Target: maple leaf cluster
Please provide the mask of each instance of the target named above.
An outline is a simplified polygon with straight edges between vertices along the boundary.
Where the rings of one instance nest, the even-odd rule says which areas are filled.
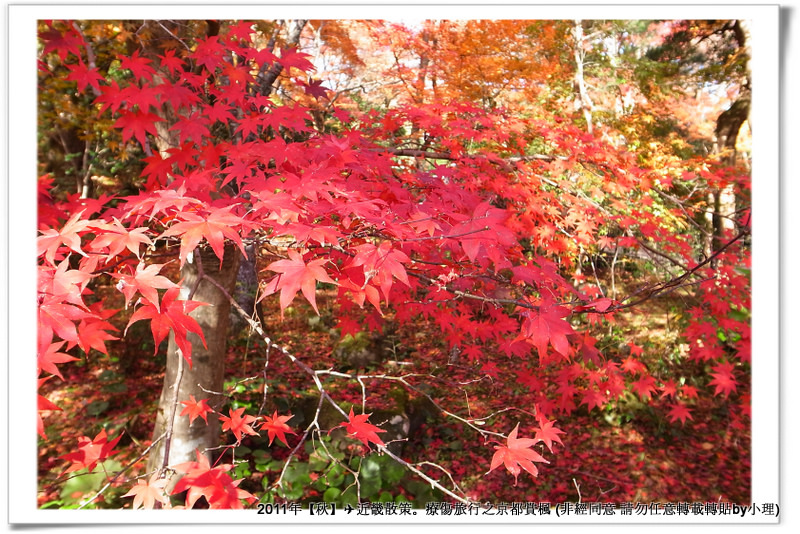
[[[92,472],[99,462],[106,460],[112,453],[112,451],[122,437],[121,434],[109,442],[105,428],[93,439],[83,435],[78,441],[78,448],[77,452],[70,453],[62,456],[62,459],[70,461],[71,465],[67,467],[65,473],[86,469],[88,472]]]
[[[211,467],[209,460],[197,451],[197,461],[187,462],[174,466],[175,470],[183,474],[181,478],[170,493],[174,495],[186,491],[185,508],[192,508],[199,498],[204,497],[211,509],[243,509],[242,499],[251,504],[258,499],[248,492],[237,487],[243,479],[234,480],[226,473],[235,467],[231,464],[223,464]]]
[[[223,431],[231,431],[239,444],[244,435],[259,435],[252,424],[258,421],[257,417],[248,414],[244,414],[245,408],[229,409],[229,416],[219,415]],[[287,446],[286,434],[297,434],[287,423],[294,416],[290,413],[286,415],[278,415],[276,410],[272,416],[265,416],[264,421],[259,428],[268,432],[270,446],[276,437]],[[216,413],[209,405],[207,399],[196,400],[194,395],[190,395],[188,400],[180,402],[185,406],[179,416],[188,416],[192,424],[196,418],[202,418],[208,425],[208,413]]]

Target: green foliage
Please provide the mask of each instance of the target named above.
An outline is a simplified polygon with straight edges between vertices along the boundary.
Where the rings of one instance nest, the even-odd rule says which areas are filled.
[[[286,470],[278,488],[273,487],[274,481],[268,476],[263,479],[265,493],[260,502],[271,502],[294,501],[306,505],[311,502],[321,501],[334,503],[340,506],[356,506],[359,501],[376,502],[410,502],[417,507],[424,507],[425,503],[442,499],[442,495],[428,484],[419,481],[401,465],[387,455],[374,453],[364,456],[352,455],[348,448],[349,441],[336,440],[325,434],[318,441],[306,443],[305,449],[309,459],[303,462],[293,461]],[[279,475],[285,464],[282,460],[270,459],[269,453],[255,451],[257,455],[256,470]]]
[[[114,460],[107,460],[98,464],[91,474],[85,469],[70,473],[60,492],[60,499],[46,503],[43,508],[75,509],[80,506],[108,482],[109,478],[122,469],[122,465]],[[118,508],[121,504],[120,498],[124,491],[117,490],[106,493],[101,503],[94,502],[87,504],[84,508]]]

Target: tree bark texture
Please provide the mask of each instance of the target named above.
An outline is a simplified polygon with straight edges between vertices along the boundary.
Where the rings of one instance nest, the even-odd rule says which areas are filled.
[[[743,81],[739,98],[726,110],[721,113],[717,119],[714,148],[720,159],[727,166],[734,167],[737,162],[737,155],[736,144],[739,133],[745,122],[749,122],[750,117],[751,99],[749,72]],[[732,185],[722,189],[714,189],[708,194],[709,209],[713,210],[711,216],[706,218],[710,228],[711,239],[706,243],[706,253],[711,254],[725,242],[725,233],[735,227],[733,216],[736,211],[736,201]],[[734,21],[730,27],[739,48],[748,48],[749,26],[743,21]],[[716,262],[712,262],[712,266],[716,266]],[[749,58],[749,48],[747,52]]]
[[[215,414],[208,414],[208,425],[199,417],[190,425],[189,416],[178,416],[183,407],[179,403],[188,399],[191,394],[198,400],[209,399],[209,405],[216,409],[220,407],[222,399],[220,395],[208,392],[222,393],[224,378],[224,362],[229,327],[230,303],[227,296],[207,280],[200,280],[192,300],[208,303],[210,305],[197,307],[190,315],[198,322],[203,331],[207,347],[203,346],[199,336],[189,333],[189,339],[192,345],[192,364],[191,368],[184,362],[176,401],[174,389],[182,356],[177,349],[174,336],[170,333],[165,376],[153,436],[154,440],[166,432],[174,404],[179,402],[174,420],[167,464],[172,465],[196,459],[195,449],[203,453],[219,444],[220,424]],[[197,248],[191,262],[187,261],[181,272],[183,280],[181,298],[186,299],[200,277],[198,263],[201,262],[204,275],[213,279],[232,295],[241,254],[235,246],[228,244],[225,248],[223,265],[210,248]],[[148,471],[158,470],[163,464],[165,444],[163,439],[151,452],[148,461]]]
[[[589,96],[584,76],[584,65],[585,57],[583,24],[582,20],[575,20],[573,28],[574,48],[575,72],[573,81],[575,94],[575,102],[574,106],[577,111],[581,111],[587,124],[587,132],[592,135],[593,129],[592,110],[593,104]]]
[[[278,62],[265,72],[258,73],[258,81],[259,93],[265,95],[271,94],[274,89],[273,85],[283,70],[283,66]],[[308,19],[305,20],[301,19],[294,21],[294,24],[288,32],[287,39],[287,45],[292,46],[297,46],[300,40],[300,37],[304,28],[308,22]]]

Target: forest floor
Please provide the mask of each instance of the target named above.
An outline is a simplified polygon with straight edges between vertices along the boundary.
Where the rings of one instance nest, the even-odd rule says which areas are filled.
[[[570,416],[557,416],[557,427],[567,430],[553,454],[544,454],[550,463],[541,465],[536,479],[523,472],[516,486],[511,475],[501,468],[487,475],[494,445],[454,418],[445,417],[419,402],[425,396],[455,413],[488,415],[504,405],[525,404],[525,392],[501,379],[479,381],[467,388],[449,389],[437,386],[455,383],[466,376],[457,364],[415,364],[395,370],[396,375],[414,373],[429,377],[415,382],[417,394],[399,393],[397,383],[369,379],[364,391],[356,380],[328,380],[325,385],[333,396],[358,406],[366,399],[368,412],[401,408],[411,413],[412,432],[402,444],[402,456],[420,461],[420,468],[473,500],[501,502],[718,502],[750,504],[750,428],[737,428],[709,401],[700,400],[692,408],[693,420],[684,424],[667,422],[661,411],[632,397],[603,410],[580,407]],[[91,495],[106,482],[105,476],[62,475],[67,463],[58,457],[74,450],[76,435],[94,436],[104,427],[111,438],[123,433],[113,461],[100,466],[111,473],[135,460],[149,444],[163,377],[165,343],[156,357],[148,325],[140,322],[131,327],[124,341],[108,342],[110,357],[93,351],[87,359],[60,366],[66,380],[50,379],[41,391],[63,411],[43,414],[48,440],[39,440],[39,506],[70,507]],[[297,416],[288,422],[298,430],[304,421],[303,412],[315,390],[305,373],[286,359],[272,358],[269,364],[268,395],[264,396],[264,342],[248,336],[245,328],[229,345],[226,386],[232,407],[247,406],[247,413],[291,412]],[[272,309],[274,339],[311,364],[318,370],[342,364],[332,298],[318,297],[321,316],[314,315],[306,305],[288,309],[284,320]],[[276,480],[290,449],[276,441],[270,448],[263,437],[247,437],[235,451],[237,466],[234,478],[245,478],[240,487],[261,498]],[[278,499],[315,500],[348,491],[345,483],[331,477],[331,463],[320,462],[315,447],[307,446],[297,457],[300,467],[285,479],[292,490],[276,495]],[[427,340],[437,339],[436,324],[400,324],[386,336],[392,340],[384,359],[394,362],[451,362],[444,350]],[[663,348],[676,343],[669,330],[671,302],[654,303],[618,319]],[[447,500],[425,489],[412,476],[382,464],[384,475],[373,495],[385,499],[387,493],[399,493],[418,504],[426,499]],[[144,462],[138,462],[91,506],[117,508],[131,501],[121,497],[144,471]],[[521,436],[532,432],[532,420],[512,413],[504,413],[493,422],[505,434],[522,419]],[[360,444],[347,446],[343,453],[351,463],[362,452]],[[333,426],[342,421],[331,415],[327,424]],[[452,474],[458,485],[452,483],[443,470]],[[336,483],[338,488],[333,494],[325,492]],[[288,436],[293,447],[298,436]]]

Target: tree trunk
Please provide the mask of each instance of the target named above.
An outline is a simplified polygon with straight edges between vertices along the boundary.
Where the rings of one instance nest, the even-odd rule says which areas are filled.
[[[258,92],[263,95],[270,95],[275,88],[274,83],[283,70],[283,67],[279,61],[273,65],[270,69],[260,72],[257,77]],[[288,46],[298,46],[302,32],[309,19],[294,20],[294,24],[288,33],[286,42]]]
[[[209,399],[209,405],[216,409],[220,407],[221,395],[210,392],[222,392],[224,376],[224,362],[229,323],[230,303],[227,296],[206,280],[201,280],[192,299],[210,304],[196,308],[190,315],[197,320],[203,331],[207,349],[197,335],[189,334],[192,347],[192,367],[181,363],[182,357],[178,351],[172,334],[170,335],[165,376],[153,436],[154,441],[168,430],[170,415],[175,412],[169,449],[169,457],[166,465],[172,465],[196,459],[195,450],[205,453],[219,444],[219,419],[213,414],[208,414],[208,425],[199,417],[189,424],[189,417],[177,415],[183,407],[179,403],[188,399],[191,394],[198,400]],[[240,254],[235,245],[229,244],[225,247],[223,266],[210,248],[198,248],[191,262],[187,261],[182,269],[183,287],[181,298],[186,298],[200,277],[199,263],[205,276],[213,279],[231,294],[235,286]],[[151,452],[148,461],[148,471],[154,471],[165,465],[164,460],[166,440],[162,440]],[[175,397],[175,383],[179,383],[177,401]]]
[[[749,122],[751,105],[750,83],[749,75],[744,80],[739,98],[726,110],[719,115],[715,130],[714,151],[725,165],[733,167],[737,164],[737,155],[736,144],[739,133],[744,123]],[[708,196],[709,209],[714,211],[706,217],[711,237],[706,242],[706,253],[710,254],[719,249],[724,242],[726,232],[734,228],[733,216],[736,211],[736,202],[733,184],[721,189],[717,188],[712,190]],[[734,21],[730,27],[734,34],[738,47],[746,49],[749,45],[749,27],[744,21]],[[717,267],[714,261],[711,267]],[[751,55],[748,48],[747,57]]]
[[[574,106],[575,110],[583,113],[586,124],[587,132],[592,135],[593,129],[592,110],[593,104],[589,96],[584,77],[584,63],[585,57],[583,24],[582,20],[575,20],[573,28],[575,69],[576,68],[573,82],[575,94],[575,101]]]

